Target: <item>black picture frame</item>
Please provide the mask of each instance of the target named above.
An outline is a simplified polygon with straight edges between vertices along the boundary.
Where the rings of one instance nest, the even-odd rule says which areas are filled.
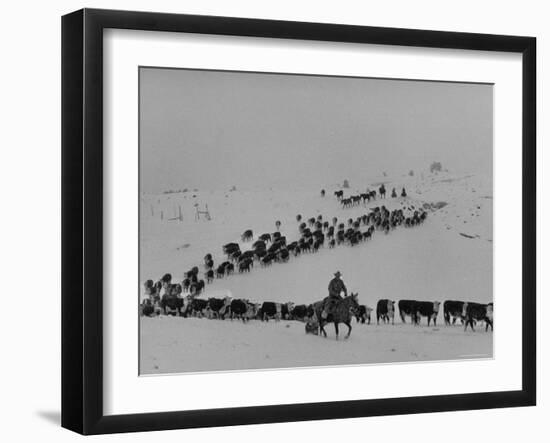
[[[207,16],[83,9],[64,16],[62,20],[62,426],[82,434],[97,434],[343,418],[526,406],[536,405],[536,38],[526,37],[402,29]],[[522,54],[522,156],[523,160],[522,253],[522,389],[515,391],[478,393],[263,406],[106,416],[103,411],[103,301],[102,297],[103,267],[103,31],[109,28],[308,40],[506,52]]]

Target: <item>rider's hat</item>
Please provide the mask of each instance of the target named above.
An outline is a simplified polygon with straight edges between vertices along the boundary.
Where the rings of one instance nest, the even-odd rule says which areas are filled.
[[[343,275],[339,272],[341,271],[337,271],[334,275],[334,276],[339,277]]]

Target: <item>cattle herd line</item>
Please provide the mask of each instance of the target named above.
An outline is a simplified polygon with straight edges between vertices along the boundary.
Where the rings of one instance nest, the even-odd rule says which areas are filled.
[[[273,262],[286,263],[304,253],[315,253],[327,244],[330,249],[340,245],[354,246],[371,239],[376,230],[388,233],[399,226],[412,227],[420,224],[427,218],[427,211],[413,206],[405,207],[411,213],[407,217],[402,209],[388,210],[384,205],[371,208],[362,216],[341,223],[336,216],[330,222],[319,215],[303,221],[301,214],[296,216],[300,238],[290,243],[279,231],[280,221],[276,221],[277,232],[260,234],[250,250],[242,251],[239,243],[233,242],[221,246],[226,259],[216,266],[211,253],[204,256],[204,279],[199,278],[199,266],[186,271],[182,283],[173,283],[171,274],[165,274],[159,281],[148,280],[144,283],[146,296],[140,307],[141,315],[149,316],[172,313],[185,317],[202,317],[224,319],[240,319],[244,321],[259,319],[263,321],[284,319],[311,322],[315,316],[314,305],[269,302],[257,303],[248,300],[229,297],[203,299],[196,297],[216,278],[224,278],[236,272],[249,273],[256,263],[263,267],[269,267]],[[460,317],[464,325],[473,327],[476,321],[483,320],[492,327],[492,304],[486,305],[453,301],[445,301],[444,306],[446,325]],[[401,318],[405,323],[405,316],[410,316],[413,324],[419,324],[422,316],[435,324],[439,308],[439,302],[425,302],[409,300],[400,300],[398,305]],[[335,191],[334,195],[344,208],[376,199],[376,190],[345,198],[343,191]],[[377,325],[381,319],[385,324],[394,321],[394,300],[378,300],[376,311]],[[372,309],[363,304],[354,308],[352,313],[360,323],[370,323]],[[246,229],[240,237],[244,243],[253,241],[254,235],[252,229]],[[379,188],[380,198],[385,198],[385,189],[383,185]],[[391,196],[396,197],[394,188]],[[403,188],[402,196],[407,196]]]

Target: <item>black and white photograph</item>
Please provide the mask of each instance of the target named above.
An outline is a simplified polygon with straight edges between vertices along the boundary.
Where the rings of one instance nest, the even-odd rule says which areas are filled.
[[[493,84],[257,72],[208,70],[139,66],[139,218],[139,375],[482,359],[493,359],[494,321],[493,254]]]

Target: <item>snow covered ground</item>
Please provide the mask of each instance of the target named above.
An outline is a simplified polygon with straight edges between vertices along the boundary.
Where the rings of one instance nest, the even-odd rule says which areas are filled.
[[[386,235],[377,231],[372,240],[353,247],[343,245],[293,258],[287,263],[276,263],[266,269],[256,265],[251,272],[214,280],[200,297],[225,295],[257,301],[311,303],[326,297],[328,283],[335,271],[340,269],[349,291],[358,292],[360,303],[373,307],[380,298],[440,301],[451,299],[482,302],[492,301],[492,181],[476,176],[458,176],[442,173],[421,176],[382,177],[351,185],[344,194],[355,194],[384,181],[389,194],[394,185],[400,193],[401,186],[406,186],[408,197],[375,201],[366,205],[343,210],[332,194],[338,187],[334,184],[293,191],[279,189],[220,191],[194,191],[157,195],[141,195],[140,254],[140,280],[158,279],[165,273],[170,272],[176,281],[181,281],[185,271],[196,265],[200,267],[205,253],[212,253],[217,264],[226,259],[220,249],[224,243],[239,241],[244,251],[250,246],[240,242],[240,234],[247,229],[253,229],[255,237],[265,232],[275,232],[275,220],[281,220],[281,232],[290,242],[299,238],[296,215],[301,214],[304,219],[322,214],[325,221],[336,217],[342,222],[366,213],[369,207],[384,204],[390,209],[430,204],[434,208],[423,225],[411,228],[400,227]],[[402,325],[397,315],[395,326],[355,324],[350,340],[334,341],[334,327],[327,326],[328,339],[306,335],[301,322],[239,322],[168,317],[141,318],[141,373],[157,373],[369,363],[492,357],[492,333],[485,333],[481,325],[475,333],[464,333],[461,327],[444,327],[441,308],[437,327]],[[195,203],[203,210],[207,204],[213,220],[195,219]],[[319,195],[322,187],[328,192],[324,198]],[[182,220],[169,220],[179,215],[181,207]]]

